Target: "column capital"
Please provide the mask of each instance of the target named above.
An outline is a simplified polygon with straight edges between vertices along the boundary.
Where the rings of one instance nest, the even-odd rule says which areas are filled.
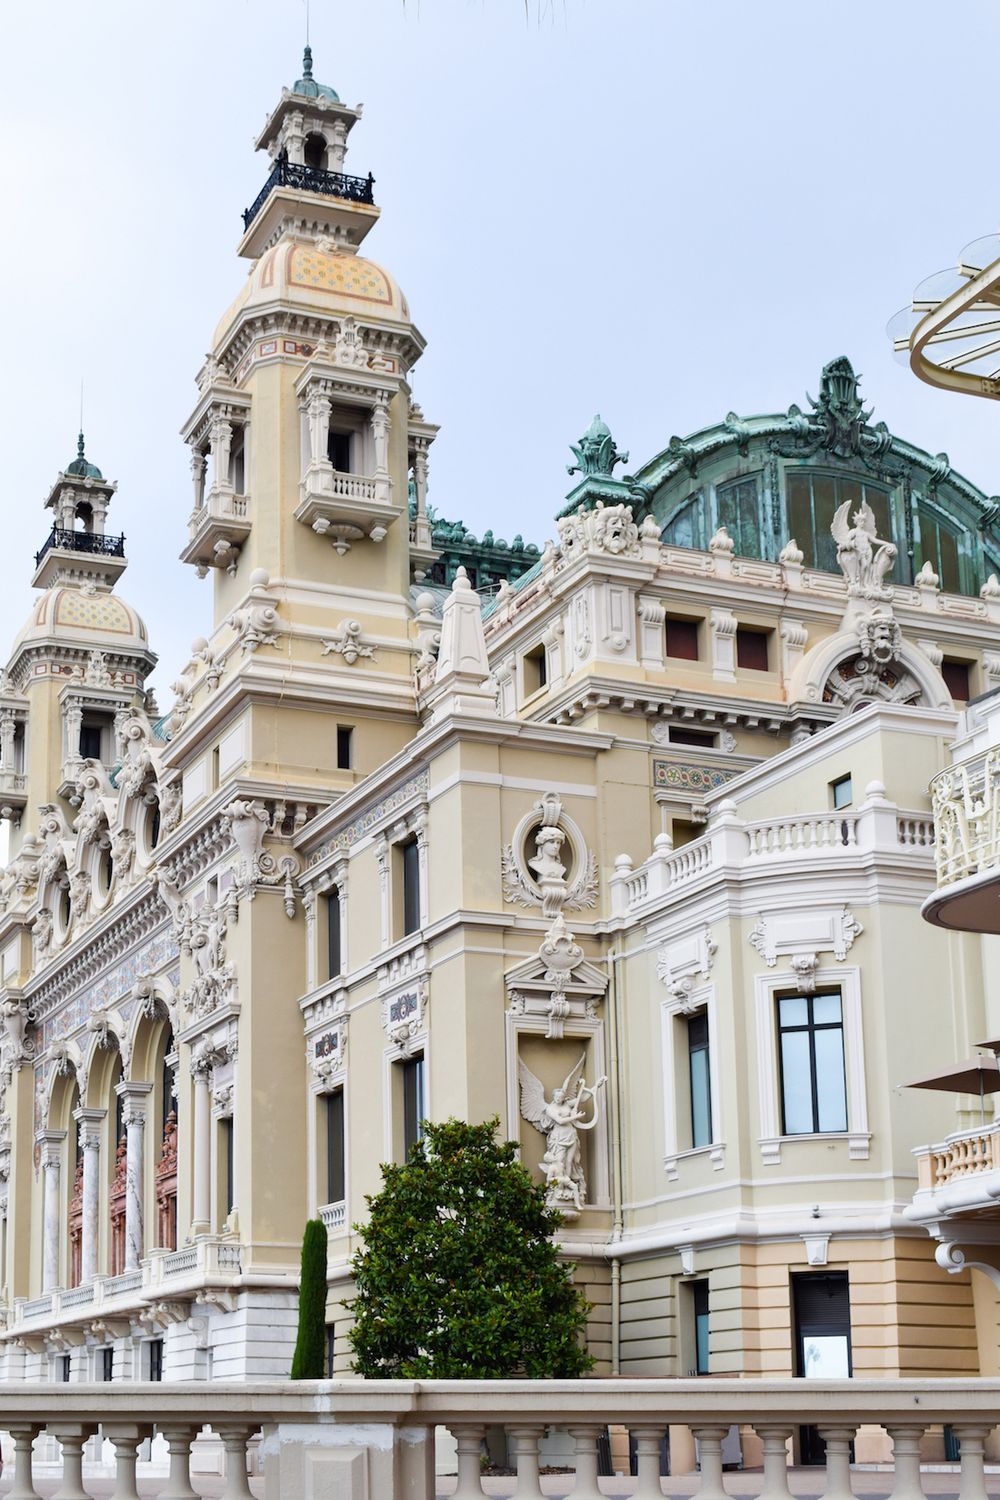
[[[73,1111],[73,1116],[78,1126],[81,1147],[85,1150],[99,1150],[102,1128],[108,1112],[104,1108],[85,1107],[81,1106]]]
[[[59,1166],[61,1161],[61,1147],[67,1136],[67,1130],[45,1129],[36,1133],[34,1142],[40,1147],[42,1167]]]

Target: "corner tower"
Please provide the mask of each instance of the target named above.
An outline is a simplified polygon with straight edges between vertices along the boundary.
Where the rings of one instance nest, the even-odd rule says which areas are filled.
[[[251,572],[264,570],[278,595],[289,584],[328,604],[332,588],[355,620],[378,600],[379,633],[407,637],[409,580],[433,559],[426,513],[427,449],[437,431],[411,402],[408,378],[425,345],[398,284],[387,271],[358,252],[379,217],[372,177],[345,173],[348,136],[362,114],[313,78],[311,51],[306,49],[302,77],[283,93],[256,142],[272,163],[263,188],[246,212],[239,254],[251,262],[246,285],[220,322],[199,379],[199,400],[182,433],[191,446],[194,496],[183,560],[214,577],[217,626],[246,595]],[[408,515],[411,480],[416,514]]]

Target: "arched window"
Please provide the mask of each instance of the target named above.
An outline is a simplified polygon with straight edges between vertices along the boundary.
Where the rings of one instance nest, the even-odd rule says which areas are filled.
[[[851,476],[826,474],[818,471],[795,470],[786,473],[785,484],[786,508],[786,536],[795,539],[804,554],[805,566],[838,574],[837,548],[830,529],[835,512],[846,501],[850,501],[852,511],[866,501],[874,514],[879,538],[896,541],[889,494],[884,488],[866,483]],[[900,562],[898,558],[890,578],[900,580]]]
[[[305,163],[308,167],[322,169],[326,167],[326,156],[327,146],[325,138],[317,133],[312,133],[306,137],[304,145],[304,157]]]
[[[677,509],[664,527],[662,540],[667,544],[700,550],[704,550],[707,542],[704,512],[704,502],[701,494],[696,494]]]

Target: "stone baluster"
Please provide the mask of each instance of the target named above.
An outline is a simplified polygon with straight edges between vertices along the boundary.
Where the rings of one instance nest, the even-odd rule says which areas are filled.
[[[59,1285],[59,1251],[61,1204],[61,1161],[62,1145],[66,1132],[49,1130],[40,1134],[41,1162],[44,1180],[43,1195],[43,1292],[50,1292]]]
[[[480,1457],[485,1428],[480,1425],[456,1425],[452,1430],[457,1446],[457,1486],[452,1500],[482,1500],[481,1467]]]
[[[575,1465],[576,1479],[572,1492],[572,1500],[604,1500],[598,1484],[598,1458],[597,1445],[599,1436],[605,1428],[595,1425],[574,1426],[569,1429],[575,1443]]]
[[[537,1500],[542,1493],[540,1486],[538,1444],[544,1432],[543,1426],[508,1427],[508,1438],[514,1447],[517,1486],[510,1500]]]
[[[890,1500],[922,1500],[923,1492],[920,1476],[920,1443],[926,1429],[924,1425],[886,1425],[886,1431],[893,1443],[893,1454],[895,1474],[895,1481]]]
[[[697,1444],[701,1482],[696,1494],[696,1500],[728,1500],[723,1483],[722,1443],[728,1432],[728,1426],[694,1427],[692,1432]]]
[[[32,1469],[32,1456],[33,1444],[39,1430],[38,1425],[24,1424],[14,1424],[7,1427],[14,1447],[14,1467],[12,1487],[5,1500],[42,1500],[34,1487]]]
[[[984,1442],[989,1430],[987,1426],[967,1426],[963,1424],[953,1427],[960,1444],[961,1479],[958,1500],[986,1500],[987,1494],[984,1475]]]
[[[118,1085],[116,1092],[123,1097],[123,1120],[126,1131],[126,1211],[125,1234],[125,1271],[138,1269],[144,1253],[144,1194],[145,1130],[147,1099],[153,1087],[151,1083],[128,1081]]]
[[[48,1431],[60,1443],[62,1460],[62,1482],[54,1493],[53,1500],[91,1500],[88,1492],[84,1489],[82,1475],[83,1447],[95,1429],[76,1423],[57,1422],[50,1425]]]
[[[787,1473],[787,1456],[786,1445],[792,1430],[786,1425],[756,1425],[757,1433],[761,1440],[763,1449],[763,1483],[760,1500],[787,1500],[790,1495]]]
[[[820,1426],[819,1433],[826,1446],[826,1467],[827,1479],[823,1500],[853,1500],[851,1480],[851,1446],[854,1440],[856,1428],[852,1427],[832,1427]]]
[[[660,1478],[661,1446],[665,1429],[661,1427],[633,1427],[630,1434],[635,1438],[636,1452],[637,1484],[630,1500],[662,1500],[663,1493]]]
[[[158,1430],[166,1443],[169,1455],[169,1472],[165,1487],[159,1493],[159,1500],[197,1500],[197,1493],[190,1483],[190,1449],[197,1432],[194,1427],[177,1425],[158,1425]]]
[[[112,1443],[115,1453],[115,1487],[111,1500],[140,1500],[136,1484],[137,1449],[139,1444],[148,1434],[148,1430],[135,1424],[113,1424],[102,1425],[103,1436]]]
[[[225,1486],[221,1500],[253,1500],[252,1491],[249,1484],[247,1469],[246,1446],[252,1429],[245,1426],[223,1426],[216,1429],[226,1454],[225,1475]]]

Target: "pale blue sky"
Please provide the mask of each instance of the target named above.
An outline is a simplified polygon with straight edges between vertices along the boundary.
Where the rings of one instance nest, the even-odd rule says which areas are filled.
[[[777,411],[815,391],[821,364],[844,352],[864,375],[864,394],[896,432],[950,459],[987,491],[1000,490],[996,405],[930,391],[893,361],[883,327],[925,275],[953,263],[962,244],[998,227],[995,103],[1000,8],[980,0],[962,6],[907,0],[811,5],[773,0],[529,0],[478,0],[312,0],[315,73],[366,112],[353,134],[347,169],[375,175],[383,219],[365,246],[400,279],[429,347],[415,374],[415,394],[442,431],[433,451],[431,500],[445,516],[542,542],[567,489],[568,447],[599,409],[636,465],[680,435],[736,412]],[[210,619],[210,586],[177,561],[191,498],[186,450],[176,434],[194,399],[193,379],[215,324],[246,274],[234,253],[244,209],[266,174],[251,141],[282,87],[299,75],[303,0],[50,1],[6,9],[0,58],[3,331],[4,577],[0,598],[0,652],[29,612],[32,556],[49,528],[40,501],[74,450],[80,374],[85,378],[88,454],[120,485],[112,523],[127,533],[131,564],[121,590],[145,614],[169,684]]]

